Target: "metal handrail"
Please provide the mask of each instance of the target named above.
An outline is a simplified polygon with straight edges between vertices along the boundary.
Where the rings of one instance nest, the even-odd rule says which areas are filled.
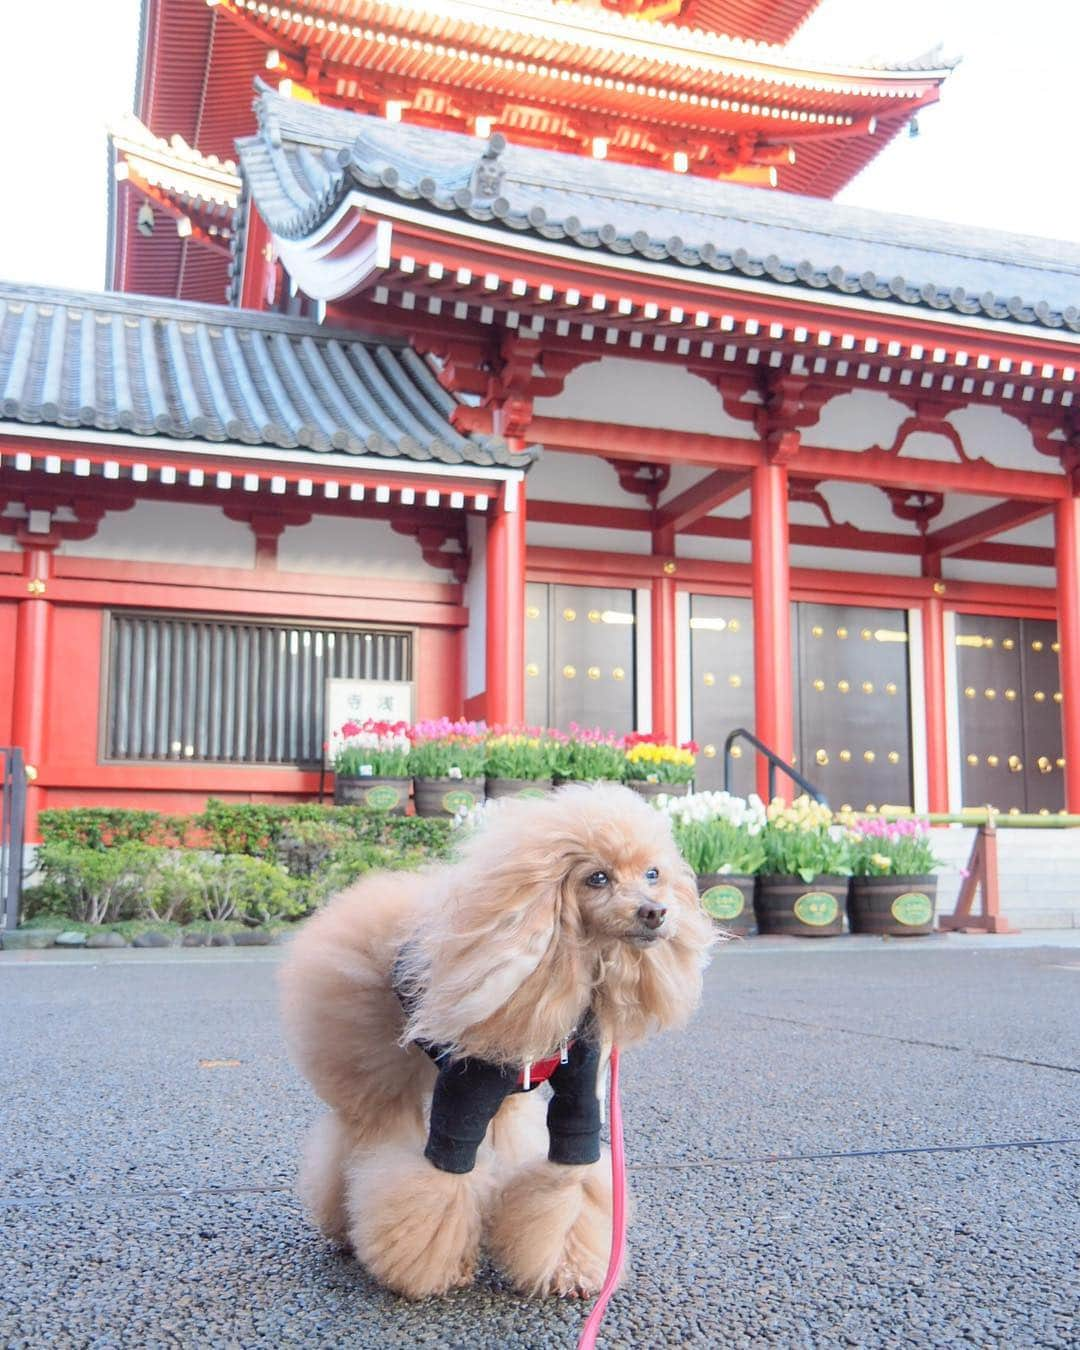
[[[768,792],[770,800],[776,796],[776,773],[779,768],[803,791],[823,806],[828,806],[827,800],[823,793],[747,729],[739,727],[732,731],[727,737],[724,744],[724,791],[730,791],[733,765],[732,747],[736,740],[741,739],[746,740],[761,754],[765,756],[769,764],[768,777]]]

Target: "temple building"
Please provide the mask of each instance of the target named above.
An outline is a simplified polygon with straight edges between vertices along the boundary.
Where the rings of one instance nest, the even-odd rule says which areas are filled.
[[[1080,429],[1073,403],[1080,349],[1077,246],[839,205],[832,198],[949,86],[942,55],[873,66],[808,65],[787,47],[814,0],[561,0],[306,0],[302,8],[250,0],[144,0],[134,114],[112,130],[107,294],[0,285],[0,743],[22,746],[33,773],[30,805],[114,804],[192,810],[207,797],[290,800],[320,792],[328,677],[410,682],[413,713],[645,730],[701,744],[699,784],[719,785],[726,734],[745,726],[840,804],[1080,812],[1080,681]],[[744,749],[735,786],[763,782]]]

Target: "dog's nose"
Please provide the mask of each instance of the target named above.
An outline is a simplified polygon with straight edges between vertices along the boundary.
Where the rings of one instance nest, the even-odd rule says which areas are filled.
[[[645,902],[638,907],[637,916],[645,926],[651,929],[658,929],[662,924],[667,912],[666,906],[653,902]]]

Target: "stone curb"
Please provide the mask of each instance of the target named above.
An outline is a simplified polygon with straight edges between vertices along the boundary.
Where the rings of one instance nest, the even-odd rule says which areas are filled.
[[[100,949],[131,948],[146,949],[282,945],[292,937],[292,929],[280,929],[272,931],[254,929],[233,933],[208,933],[204,931],[165,933],[154,930],[139,934],[129,941],[121,934],[113,930],[85,933],[80,930],[30,928],[0,931],[0,951],[41,950],[54,947],[73,949]]]

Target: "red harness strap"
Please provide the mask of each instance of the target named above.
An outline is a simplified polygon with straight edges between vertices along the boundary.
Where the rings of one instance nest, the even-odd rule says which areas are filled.
[[[526,1084],[526,1069],[522,1068],[519,1072],[517,1082],[518,1087],[527,1091],[548,1080],[559,1065],[565,1062],[565,1055],[573,1045],[574,1041],[568,1041],[565,1051],[541,1060],[532,1062],[528,1067],[529,1080]]]

